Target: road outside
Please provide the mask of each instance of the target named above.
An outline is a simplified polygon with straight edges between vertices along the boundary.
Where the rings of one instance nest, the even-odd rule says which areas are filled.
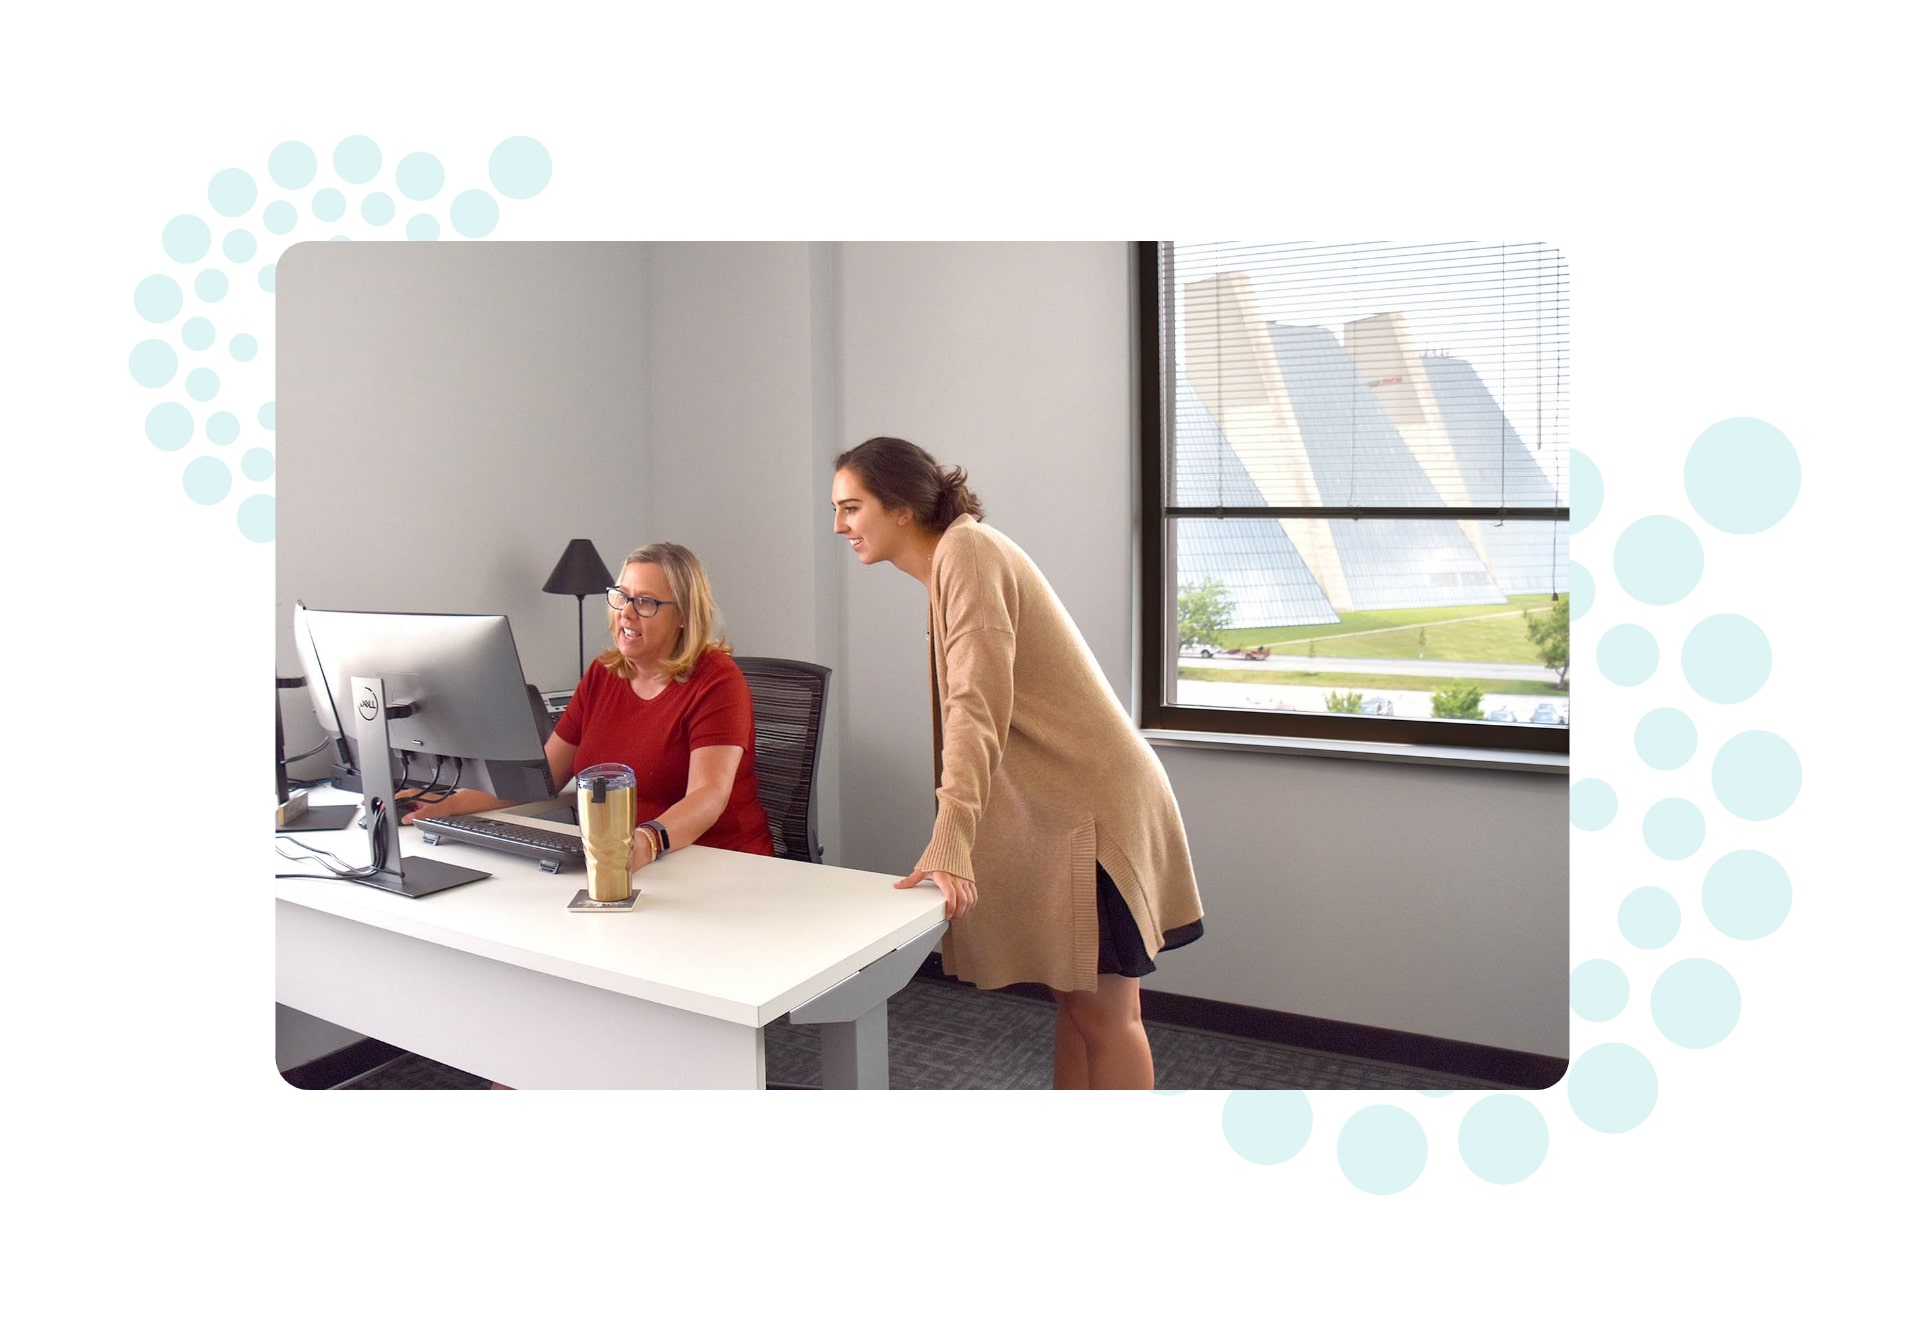
[[[1221,654],[1206,658],[1190,650],[1180,654],[1181,667],[1299,672],[1310,667],[1324,674],[1335,675],[1346,673],[1418,675],[1442,678],[1511,679],[1553,683],[1560,679],[1557,671],[1541,665],[1510,663],[1316,656],[1310,659],[1297,653],[1254,659]]]

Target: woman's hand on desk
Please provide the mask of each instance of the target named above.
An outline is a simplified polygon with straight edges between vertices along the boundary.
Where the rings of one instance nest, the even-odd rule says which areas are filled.
[[[456,789],[443,799],[418,803],[419,789],[397,790],[395,800],[402,825],[411,824],[416,816],[446,816],[488,811],[508,806],[506,801],[478,790]]]
[[[944,898],[947,919],[958,919],[970,910],[978,899],[974,881],[939,870],[919,870],[894,884],[895,889],[907,889],[930,879],[940,890]]]

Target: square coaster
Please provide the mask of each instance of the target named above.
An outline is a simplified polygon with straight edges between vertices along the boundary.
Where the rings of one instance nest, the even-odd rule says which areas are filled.
[[[624,901],[604,902],[592,900],[587,888],[580,888],[566,907],[569,911],[588,913],[619,912],[631,912],[637,904],[641,893],[635,889]]]

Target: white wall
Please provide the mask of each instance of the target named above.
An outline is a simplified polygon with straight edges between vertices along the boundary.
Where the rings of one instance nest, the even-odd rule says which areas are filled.
[[[571,537],[591,538],[612,569],[648,531],[653,453],[646,445],[644,253],[639,244],[501,244],[309,242],[289,248],[276,270],[277,668],[283,676],[300,674],[289,627],[295,598],[317,608],[507,613],[529,682],[544,687],[567,687],[578,677],[580,604],[539,590]],[[292,691],[283,697],[290,751],[300,752],[319,738],[308,702]],[[604,630],[604,606],[584,603],[587,631]]]
[[[1132,472],[1130,315],[1125,246],[1110,244],[955,244],[860,244],[841,246],[842,408],[846,446],[880,433],[904,437],[965,468],[991,522],[1032,554],[1066,604],[1123,700],[1129,696]],[[932,809],[931,711],[926,682],[926,597],[918,582],[890,567],[863,568],[842,548],[849,658],[846,752],[860,754],[843,777],[843,798],[868,815],[847,826],[849,850],[866,866],[906,872],[924,847]]]
[[[860,567],[829,529],[831,457],[873,433],[899,433],[968,468],[991,521],[1019,541],[1045,570],[1123,699],[1131,686],[1135,503],[1130,260],[1123,242],[1057,244],[303,245],[280,269],[281,635],[292,596],[345,607],[508,610],[533,681],[559,682],[573,670],[572,607],[537,590],[568,536],[590,535],[612,563],[641,539],[680,539],[706,561],[739,652],[813,658],[834,668],[821,820],[830,861],[895,873],[911,868],[932,819],[924,591],[896,569]],[[1209,923],[1203,942],[1164,958],[1150,988],[1553,1055],[1567,1055],[1567,832],[1565,778],[1169,747],[1161,752],[1188,822]],[[340,484],[370,467],[388,479],[362,501],[358,563],[316,542]]]
[[[1182,807],[1209,920],[1204,941],[1165,957],[1149,988],[1561,1057],[1567,1057],[1568,891],[1567,783],[1563,778],[1508,772],[1445,769],[1391,763],[1162,746],[1160,753]]]
[[[837,715],[844,709],[843,630],[836,556],[843,553],[832,533],[823,474],[836,448],[831,246],[796,243],[662,243],[647,246],[650,410],[648,434],[655,457],[649,538],[676,540],[696,552],[706,567],[737,654],[798,658],[830,666],[829,706]],[[829,725],[822,747],[818,829],[831,859],[842,863],[838,728]]]

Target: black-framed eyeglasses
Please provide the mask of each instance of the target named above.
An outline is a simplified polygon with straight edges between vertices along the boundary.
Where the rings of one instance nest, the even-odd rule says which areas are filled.
[[[670,600],[662,600],[646,595],[630,596],[617,586],[607,588],[607,600],[610,606],[618,612],[630,605],[640,618],[653,618],[662,606],[676,606],[677,602]]]

